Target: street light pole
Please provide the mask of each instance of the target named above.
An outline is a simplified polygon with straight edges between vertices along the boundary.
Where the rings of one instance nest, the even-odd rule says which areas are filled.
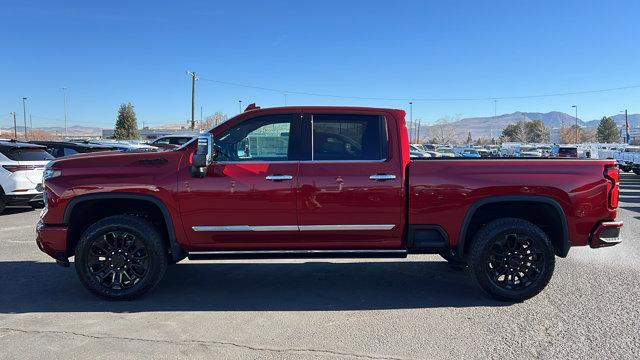
[[[283,94],[284,98],[284,106],[287,106],[287,94],[285,93]]]
[[[578,143],[578,129],[579,131],[578,122],[578,114],[577,116],[578,110],[577,105],[574,105],[571,107],[575,108],[575,136],[576,146]]]
[[[239,102],[239,113],[242,113],[242,100],[237,101]]]
[[[64,112],[64,136],[66,136],[67,132],[67,98],[66,87],[62,87],[63,93]]]
[[[26,97],[22,97],[23,107],[23,112],[24,128],[25,140],[27,140],[27,130],[26,113]]]

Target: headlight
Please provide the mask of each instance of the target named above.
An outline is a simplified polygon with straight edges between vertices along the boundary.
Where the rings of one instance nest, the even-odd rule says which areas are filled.
[[[61,175],[61,170],[47,169],[45,169],[43,173],[43,182],[49,179],[57,177]]]

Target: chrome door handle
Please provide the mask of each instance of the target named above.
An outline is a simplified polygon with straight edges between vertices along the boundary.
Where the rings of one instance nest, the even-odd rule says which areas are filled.
[[[275,181],[293,180],[293,176],[289,175],[282,175],[276,174],[278,175],[272,175],[266,176],[265,180]]]
[[[375,174],[375,175],[368,176],[370,180],[383,181],[396,179],[396,176],[391,174]]]

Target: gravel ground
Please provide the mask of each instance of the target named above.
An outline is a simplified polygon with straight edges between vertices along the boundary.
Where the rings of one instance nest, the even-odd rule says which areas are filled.
[[[413,256],[408,259],[379,260],[251,261],[182,262],[170,268],[160,286],[146,298],[131,302],[108,302],[97,299],[82,288],[72,268],[61,268],[37,249],[34,240],[38,212],[27,209],[9,209],[0,221],[0,358],[117,358],[171,358],[182,357],[238,359],[358,359],[492,358],[499,359],[549,358],[601,359],[606,358],[640,358],[640,247],[637,242],[640,229],[640,176],[625,174],[622,181],[620,218],[625,222],[623,244],[605,249],[573,248],[567,259],[558,259],[555,275],[545,291],[533,299],[517,304],[498,303],[485,296],[465,272],[452,270],[436,256]]]

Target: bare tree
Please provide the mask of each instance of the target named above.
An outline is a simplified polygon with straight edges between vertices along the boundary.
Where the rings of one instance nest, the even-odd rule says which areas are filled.
[[[228,120],[228,116],[225,114],[221,112],[217,112],[210,116],[207,116],[203,121],[201,126],[201,130],[209,129],[210,128],[218,125]]]
[[[433,143],[439,144],[443,144],[448,145],[456,142],[457,140],[455,120],[447,117],[437,120],[436,123],[431,128],[432,139]]]

